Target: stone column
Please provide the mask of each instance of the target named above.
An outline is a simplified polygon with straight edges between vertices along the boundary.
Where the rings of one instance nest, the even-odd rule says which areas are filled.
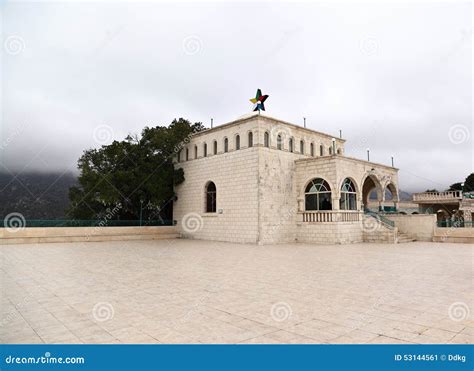
[[[378,206],[379,211],[383,211],[383,203],[385,200],[385,198],[384,189],[377,191],[378,200],[379,208]]]
[[[465,222],[468,222],[468,224],[471,224],[472,220],[472,214],[470,209],[464,209],[463,212],[463,218]]]
[[[332,210],[337,211],[340,209],[340,201],[339,203],[340,198],[338,196],[332,195],[331,201],[332,203]]]
[[[303,212],[304,210],[304,200],[303,198],[299,198],[297,199],[298,205],[298,212]]]

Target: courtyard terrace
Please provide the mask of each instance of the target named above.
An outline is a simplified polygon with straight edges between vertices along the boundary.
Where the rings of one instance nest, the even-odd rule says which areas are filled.
[[[395,245],[389,244],[321,245],[291,244],[262,246],[175,239],[177,240],[37,244],[0,246],[0,277],[1,293],[0,342],[7,343],[474,343],[473,296],[473,245],[421,242]]]

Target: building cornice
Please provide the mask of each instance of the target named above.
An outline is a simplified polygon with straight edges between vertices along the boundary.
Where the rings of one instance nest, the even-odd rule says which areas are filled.
[[[197,133],[193,134],[193,138],[202,136],[207,134],[217,132],[226,129],[230,127],[239,125],[246,122],[251,121],[255,119],[261,119],[273,122],[278,124],[282,124],[293,127],[298,130],[304,131],[311,134],[317,134],[326,137],[330,139],[335,138],[339,142],[343,143],[347,140],[340,138],[338,138],[329,134],[320,132],[312,129],[305,128],[295,124],[272,117],[262,113],[251,113],[253,114],[246,115],[236,120],[217,126],[213,128],[206,129]]]
[[[359,163],[363,163],[364,164],[373,166],[382,167],[391,170],[396,171],[400,170],[397,168],[382,164],[355,158],[342,155],[339,155],[335,154],[337,155],[332,155],[313,157],[295,160],[296,163],[300,162],[317,161],[320,159],[328,159],[341,160]]]

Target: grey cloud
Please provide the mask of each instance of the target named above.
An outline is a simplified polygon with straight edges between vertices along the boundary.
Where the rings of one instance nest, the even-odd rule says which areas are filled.
[[[208,123],[212,116],[217,125],[234,119],[251,110],[248,100],[259,87],[270,96],[267,105],[268,114],[296,123],[307,117],[308,127],[336,135],[341,128],[347,141],[347,155],[364,158],[366,148],[371,147],[371,160],[389,164],[392,153],[400,170],[401,187],[408,190],[445,187],[453,182],[462,180],[472,169],[472,117],[471,66],[472,34],[471,5],[467,3],[382,4],[238,3],[65,3],[7,3],[2,6],[3,36],[18,35],[24,42],[24,49],[16,55],[2,51],[2,142],[12,137],[21,125],[29,124],[0,151],[3,164],[10,170],[58,170],[73,169],[83,149],[99,146],[92,133],[100,125],[111,126],[113,139],[121,139],[129,133],[138,133],[145,125],[168,124],[175,116]],[[466,138],[460,143],[448,135],[455,124],[466,128]],[[183,42],[191,37],[194,43],[187,47]]]

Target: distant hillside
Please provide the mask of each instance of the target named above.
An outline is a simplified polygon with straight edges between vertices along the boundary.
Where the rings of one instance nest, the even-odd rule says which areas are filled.
[[[2,219],[11,212],[19,212],[27,219],[60,219],[65,217],[65,211],[69,204],[69,196],[68,198],[69,187],[76,184],[76,178],[73,174],[51,173],[23,173],[16,176],[16,177],[6,173],[0,173],[0,218]]]
[[[401,190],[399,190],[399,193],[400,201],[412,201],[412,194]],[[372,200],[376,200],[377,198],[375,191],[370,194],[370,199]],[[389,191],[387,190],[385,194],[387,200],[391,198],[391,195]]]
[[[403,201],[412,201],[412,193],[410,193],[403,191],[400,190],[399,192],[400,200]]]

